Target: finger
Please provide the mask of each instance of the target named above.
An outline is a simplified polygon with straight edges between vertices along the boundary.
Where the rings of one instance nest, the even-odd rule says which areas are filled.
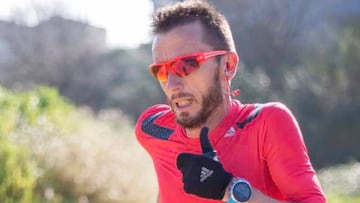
[[[208,137],[208,131],[209,131],[208,127],[204,127],[201,129],[200,136],[200,142],[203,156],[205,156],[209,158],[213,159],[216,155],[214,151],[213,147],[212,147]]]

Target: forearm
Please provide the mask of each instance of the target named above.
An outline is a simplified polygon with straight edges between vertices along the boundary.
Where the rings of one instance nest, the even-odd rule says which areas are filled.
[[[287,202],[281,201],[279,201],[269,197],[258,190],[254,188],[253,189],[253,195],[249,202],[250,203],[278,203],[283,202],[281,203],[285,203]]]
[[[255,188],[253,188],[253,193],[251,199],[247,202],[252,203],[287,203],[283,201],[279,201],[272,198],[264,194]],[[230,197],[229,188],[227,188],[223,199],[222,201],[227,202]]]

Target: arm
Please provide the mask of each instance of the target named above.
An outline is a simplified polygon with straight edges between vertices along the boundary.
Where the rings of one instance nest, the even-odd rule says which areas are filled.
[[[307,149],[299,126],[295,118],[290,111],[285,105],[278,103],[274,103],[265,108],[262,115],[264,124],[262,135],[264,140],[262,144],[263,148],[263,156],[265,160],[272,179],[287,201],[300,202],[306,203],[315,202],[327,202],[323,193],[309,158]]]
[[[271,198],[265,195],[259,191],[255,189],[253,189],[253,193],[254,192],[252,197],[249,202],[250,203],[281,203],[279,202],[286,203],[283,201],[279,201]]]
[[[280,201],[273,199],[266,195],[261,192],[255,188],[253,188],[253,194],[251,198],[248,202],[249,203],[287,203],[283,201]],[[229,199],[230,194],[229,191],[229,185],[228,188],[227,187],[226,192],[222,201],[227,202]]]

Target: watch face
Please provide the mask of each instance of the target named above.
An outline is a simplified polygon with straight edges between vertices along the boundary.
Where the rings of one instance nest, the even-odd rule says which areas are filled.
[[[245,202],[249,200],[251,196],[252,191],[251,190],[250,186],[245,182],[239,182],[234,185],[233,192],[232,190],[235,199],[240,202]]]

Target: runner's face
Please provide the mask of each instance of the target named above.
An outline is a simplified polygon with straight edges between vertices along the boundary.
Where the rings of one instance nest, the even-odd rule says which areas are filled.
[[[215,109],[219,107],[223,103],[223,99],[221,83],[219,77],[219,63],[216,59],[216,57],[211,57],[204,62],[200,67],[188,75],[181,77],[170,72],[169,71],[167,81],[159,83],[161,86],[169,101],[169,104],[176,116],[178,123],[182,125],[186,128],[194,128],[199,127],[206,122],[207,118],[212,115]],[[198,22],[177,27],[165,33],[156,34],[153,45],[153,51],[154,63],[158,63],[170,60],[179,56],[199,52],[213,51],[211,46],[203,42],[202,37],[202,28]]]
[[[200,110],[197,111],[199,112],[194,112],[191,116],[191,112],[187,111],[183,111],[179,113],[176,114],[177,122],[182,125],[186,128],[196,128],[201,127],[201,125],[205,123],[207,119],[214,111],[223,101],[223,98],[221,89],[221,85],[219,79],[218,74],[216,74],[214,79],[214,83],[210,86],[209,87],[207,91],[201,95],[201,101]],[[173,109],[176,109],[176,102],[174,107],[174,104],[170,99],[170,104],[174,112],[176,113],[177,112]],[[192,96],[191,94],[188,96]]]

